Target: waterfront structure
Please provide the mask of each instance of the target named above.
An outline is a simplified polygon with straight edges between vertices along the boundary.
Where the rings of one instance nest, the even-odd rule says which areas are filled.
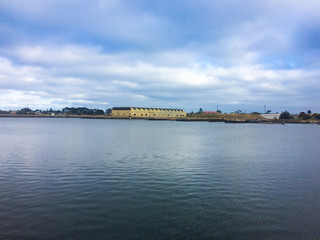
[[[268,119],[272,119],[270,120],[275,119],[279,119],[280,115],[281,114],[275,113],[276,114],[270,113],[268,114],[261,114],[262,117]]]
[[[156,108],[135,107],[116,107],[112,108],[112,117],[117,118],[150,118],[161,119],[170,118],[168,119],[175,118],[181,118],[186,117],[186,112],[181,109],[176,109]]]

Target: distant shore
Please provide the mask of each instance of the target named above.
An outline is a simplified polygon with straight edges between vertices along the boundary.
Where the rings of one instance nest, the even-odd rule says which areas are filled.
[[[183,118],[118,118],[110,116],[102,115],[53,115],[45,114],[41,115],[19,114],[0,114],[0,118],[61,118],[69,118],[92,119],[110,119],[108,120],[116,119],[131,120],[142,119],[147,120],[166,121],[189,122],[219,122],[239,124],[249,123],[262,124],[320,124],[320,121],[314,120],[288,119],[266,119],[259,116],[253,116],[249,114],[222,114],[218,117],[214,116],[197,117],[195,116]]]

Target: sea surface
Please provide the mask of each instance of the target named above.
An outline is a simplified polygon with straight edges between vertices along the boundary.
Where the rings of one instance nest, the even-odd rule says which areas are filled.
[[[0,118],[0,239],[188,239],[320,239],[320,125],[297,125],[230,124],[220,123],[130,120]]]

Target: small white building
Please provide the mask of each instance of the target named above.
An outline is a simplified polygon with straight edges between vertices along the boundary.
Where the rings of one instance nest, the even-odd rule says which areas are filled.
[[[262,117],[268,119],[279,119],[280,115],[279,113],[271,113],[269,114],[261,114]]]

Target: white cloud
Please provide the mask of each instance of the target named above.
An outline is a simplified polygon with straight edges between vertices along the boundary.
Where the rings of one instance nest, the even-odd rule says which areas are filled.
[[[316,108],[314,101],[319,95],[320,89],[318,64],[319,46],[314,37],[319,32],[320,4],[314,1],[276,1],[272,0],[248,2],[232,0],[227,2],[220,0],[214,2],[203,0],[196,3],[181,1],[174,2],[165,0],[158,3],[146,1],[131,2],[119,0],[104,1],[96,0],[92,1],[76,0],[67,1],[57,0],[31,1],[3,0],[0,4],[0,10],[7,15],[0,27],[1,40],[0,59],[0,90],[2,91],[3,107],[27,105],[32,106],[40,106],[84,105],[96,107],[127,105],[156,105],[188,108],[226,104],[264,105],[268,101],[280,107],[295,104],[300,107],[310,103]],[[303,29],[306,34],[300,34]]]
[[[7,107],[20,106],[24,104],[37,107],[46,105],[54,107],[59,106],[63,103],[67,105],[106,106],[114,106],[114,104],[131,105],[147,105],[159,104],[159,98],[164,106],[174,101],[188,108],[188,104],[183,104],[183,98],[188,99],[195,104],[210,105],[224,103],[234,104],[255,103],[261,103],[267,99],[272,102],[281,101],[283,105],[290,104],[295,97],[301,98],[301,88],[309,88],[309,84],[314,84],[313,89],[320,90],[320,86],[316,84],[320,75],[320,70],[288,69],[270,69],[258,64],[252,64],[224,67],[207,64],[203,65],[196,62],[196,57],[191,57],[189,62],[182,61],[180,65],[176,63],[171,66],[164,63],[165,66],[161,66],[156,59],[159,55],[155,54],[153,57],[155,62],[135,61],[135,55],[130,53],[108,55],[94,48],[75,46],[58,46],[47,48],[43,46],[23,46],[24,51],[13,49],[12,53],[15,58],[23,60],[24,64],[18,65],[3,57],[0,61],[0,68],[1,72],[0,81],[2,85],[3,97]],[[41,49],[30,57],[31,49]],[[164,60],[164,54],[160,54],[160,59]],[[68,54],[75,57],[64,57]],[[153,58],[146,55],[145,59]],[[43,63],[37,67],[33,65]],[[190,56],[190,52],[185,54]]]

